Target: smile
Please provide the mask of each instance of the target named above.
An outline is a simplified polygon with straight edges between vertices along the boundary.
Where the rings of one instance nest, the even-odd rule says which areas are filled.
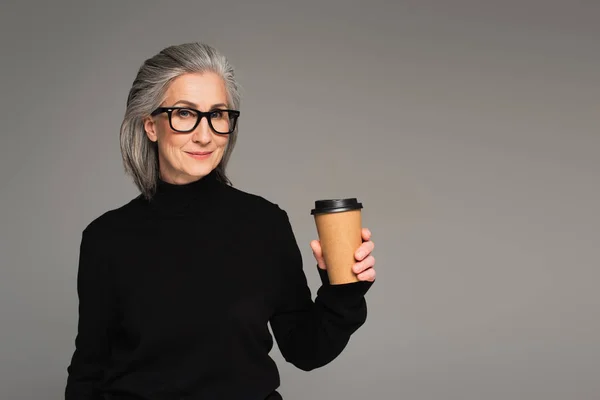
[[[185,152],[193,158],[199,160],[203,160],[208,158],[211,156],[212,152]]]

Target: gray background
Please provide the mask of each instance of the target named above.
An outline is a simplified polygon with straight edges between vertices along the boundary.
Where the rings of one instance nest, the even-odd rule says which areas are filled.
[[[596,1],[348,1],[237,1],[3,2],[0,15],[2,143],[0,157],[1,196],[0,399],[61,399],[77,325],[76,270],[81,229],[104,211],[120,206],[138,193],[122,171],[117,137],[128,91],[141,62],[167,45],[199,40],[217,46],[234,64],[244,91],[239,141],[229,169],[236,186],[279,203],[290,214],[303,255],[313,295],[318,283],[309,241],[317,235],[309,211],[315,198],[356,196],[365,204],[364,225],[373,230],[379,280],[368,295],[369,322],[355,334],[345,352],[330,365],[306,374],[274,355],[282,371],[282,392],[287,400],[302,399],[598,399],[600,395],[600,258],[599,117],[600,93],[600,3]]]

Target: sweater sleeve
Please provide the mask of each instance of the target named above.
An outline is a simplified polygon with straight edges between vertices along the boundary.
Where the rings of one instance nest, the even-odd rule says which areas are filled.
[[[302,258],[287,213],[281,209],[281,224],[275,239],[279,256],[278,270],[281,278],[279,302],[270,321],[274,335],[283,358],[300,369],[307,371],[326,365],[338,356],[346,346],[352,334],[366,321],[367,309],[365,295],[373,283],[364,281],[345,284],[330,285],[328,280],[326,271],[318,269],[322,283],[313,302],[303,269]]]
[[[110,289],[112,283],[108,273],[108,265],[101,256],[100,244],[87,230],[83,230],[80,248],[77,282],[77,290],[79,301],[79,314],[77,334],[75,340],[75,350],[72,356],[70,364],[67,369],[68,375],[65,393],[65,400],[99,400],[103,398],[99,388],[103,380],[110,354],[109,337],[109,331],[113,323],[115,314],[113,304],[114,298]]]

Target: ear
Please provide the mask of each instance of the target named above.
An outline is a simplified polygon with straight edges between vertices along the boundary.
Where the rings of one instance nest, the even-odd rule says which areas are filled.
[[[156,126],[155,122],[152,117],[148,117],[144,118],[143,123],[146,134],[150,141],[155,142],[157,142],[158,138],[158,135],[156,130]]]

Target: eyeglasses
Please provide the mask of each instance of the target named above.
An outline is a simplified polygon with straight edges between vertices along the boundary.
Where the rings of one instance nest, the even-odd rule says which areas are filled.
[[[216,134],[231,134],[235,129],[240,112],[236,110],[222,109],[215,109],[210,111],[204,112],[194,109],[186,107],[159,107],[150,114],[153,116],[167,112],[170,126],[173,131],[181,133],[188,133],[194,130],[198,125],[203,117],[206,117],[210,127]]]

